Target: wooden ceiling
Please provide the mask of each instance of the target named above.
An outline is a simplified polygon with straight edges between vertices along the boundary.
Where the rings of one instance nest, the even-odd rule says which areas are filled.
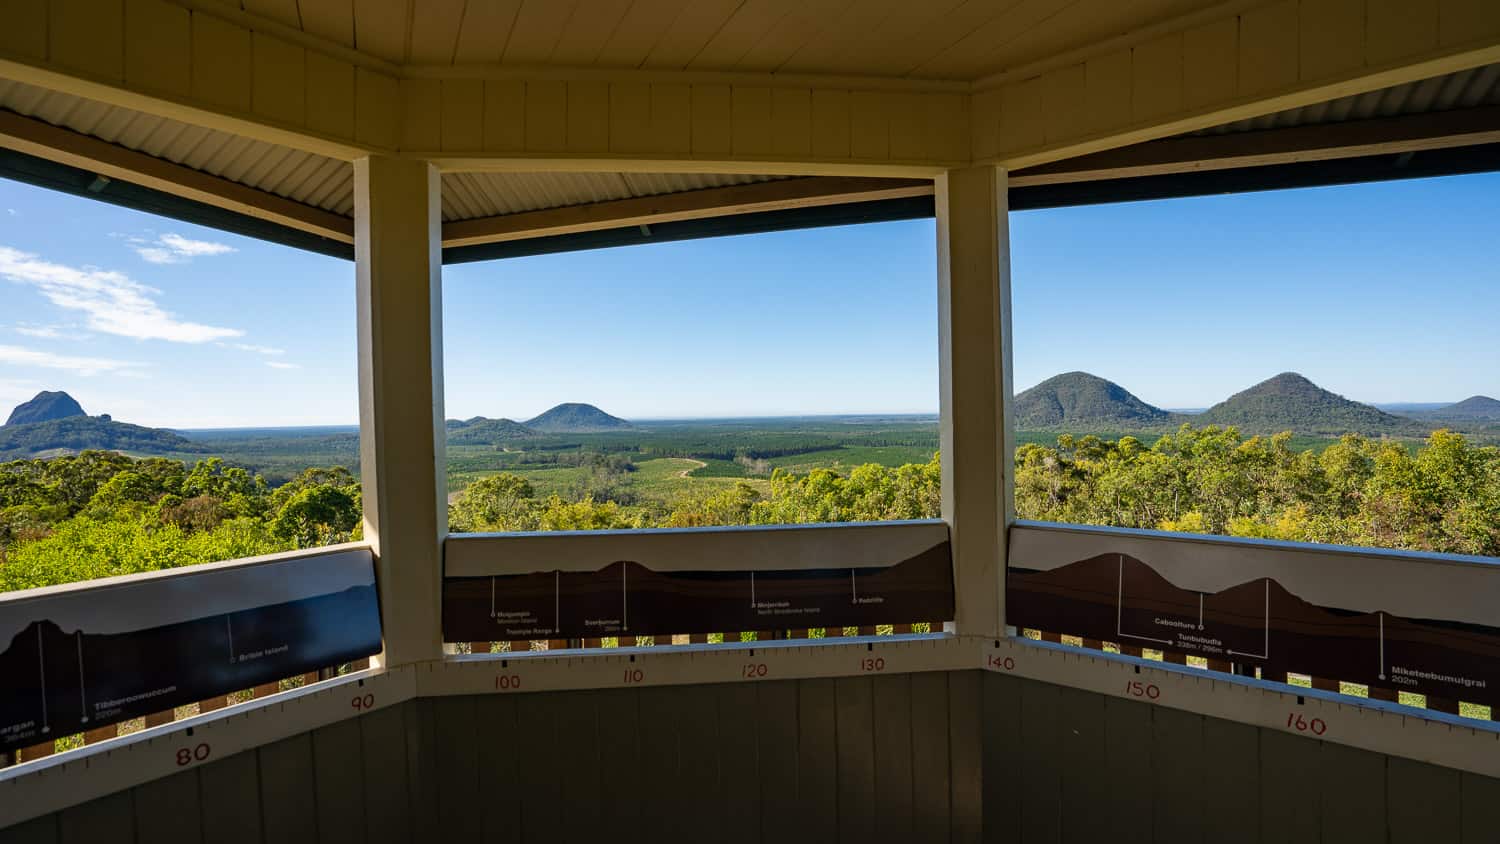
[[[239,0],[244,11],[392,63],[437,66],[460,65],[841,74],[897,78],[973,80],[1015,68],[1208,7],[1223,4],[1221,0]]]

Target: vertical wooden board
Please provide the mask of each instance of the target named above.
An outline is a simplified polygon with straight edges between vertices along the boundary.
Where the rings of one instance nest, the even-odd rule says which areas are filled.
[[[811,92],[810,115],[810,151],[816,158],[850,158],[850,93],[843,90],[815,90]]]
[[[758,718],[756,734],[756,752],[762,813],[761,822],[762,840],[768,842],[796,840],[800,835],[797,806],[799,757],[798,752],[798,685],[797,681],[773,681],[756,684]]]
[[[1001,101],[1001,93],[997,88],[975,93],[971,99],[971,141],[972,154],[975,159],[985,159],[997,155],[999,151],[999,128]],[[1088,112],[1086,99],[1083,110],[1087,121],[1094,117]]]
[[[1060,690],[1058,718],[1061,741],[1057,763],[1061,773],[1061,841],[1082,844],[1106,840],[1111,837],[1112,827],[1110,820],[1100,809],[1106,802],[1112,784],[1106,777],[1105,730],[1105,695],[1065,687]]]
[[[251,106],[252,72],[251,34],[249,30],[203,13],[192,13],[192,94],[195,99],[247,113]]]
[[[1152,708],[1152,764],[1153,837],[1160,844],[1174,844],[1181,842],[1203,841],[1203,789],[1205,762],[1203,739],[1203,716],[1165,707]]]
[[[530,81],[526,83],[525,100],[525,128],[526,150],[559,152],[566,148],[568,124],[567,104],[568,94],[568,83],[556,81]]]
[[[687,85],[663,83],[653,83],[650,92],[651,130],[648,146],[649,151],[659,153],[689,153],[692,147],[691,88]]]
[[[483,128],[483,148],[488,151],[518,151],[525,148],[526,82],[517,80],[485,80],[484,85]]]
[[[0,0],[0,19],[5,21],[6,25],[0,28],[0,52],[41,60],[47,58],[48,21],[49,5],[35,0]]]
[[[478,786],[477,800],[473,810],[480,817],[481,840],[489,844],[517,844],[521,842],[519,823],[520,772],[515,746],[519,738],[516,719],[516,697],[496,695],[481,695],[474,698]]]
[[[353,65],[314,52],[305,52],[305,71],[306,75],[305,98],[306,127],[313,131],[340,138],[353,138],[355,134],[355,70]]]
[[[926,120],[925,133],[928,156],[953,162],[968,162],[971,158],[969,144],[970,98],[966,95],[934,92],[924,95]]]
[[[649,148],[651,141],[652,104],[650,87],[647,83],[629,82],[616,82],[608,85],[608,133],[609,149],[618,152],[642,152]]]
[[[640,717],[637,692],[632,689],[606,689],[594,694],[599,728],[600,822],[604,830],[638,830],[644,789],[654,786],[641,780],[639,739]]]
[[[305,48],[257,33],[253,33],[252,41],[252,110],[261,116],[288,124],[299,126],[304,124],[306,92]]]
[[[460,79],[451,79],[442,81],[442,148],[446,151],[478,151],[484,147],[483,138],[485,102],[485,84],[484,80]]]
[[[1389,796],[1387,807],[1389,844],[1419,844],[1423,842],[1448,842],[1461,840],[1461,775],[1459,771],[1399,757],[1387,757],[1387,792]]]
[[[318,841],[318,822],[313,743],[311,734],[304,733],[259,748],[260,800],[265,840],[281,843],[314,842]]]
[[[1445,46],[1467,43],[1482,39],[1492,38],[1500,32],[1500,4],[1490,0],[1440,0],[1440,25],[1439,40]]]
[[[555,753],[560,760],[567,760],[566,767],[560,766],[557,775],[568,783],[561,791],[559,833],[564,842],[602,840],[610,836],[600,822],[599,791],[603,784],[600,776],[599,753],[599,726],[593,691],[571,691],[560,696],[555,705]]]
[[[102,79],[121,80],[124,72],[124,55],[122,33],[124,22],[123,0],[51,0],[46,5],[50,10],[48,29],[51,62]]]
[[[58,814],[51,814],[12,826],[0,829],[0,844],[55,844],[59,841]]]
[[[1231,100],[1236,96],[1238,67],[1237,56],[1239,28],[1237,18],[1228,18],[1185,31],[1182,36],[1183,56],[1182,106],[1187,109],[1194,109]]]
[[[407,705],[403,704],[380,709],[359,718],[364,796],[365,838],[371,842],[392,842],[409,840],[411,831],[408,792],[408,760],[405,716]]]
[[[556,714],[560,697],[568,693],[521,694],[515,698],[517,714],[515,750],[520,801],[519,824],[519,839],[527,843],[564,841],[560,828],[563,779],[566,773],[557,749]]]
[[[1320,838],[1319,806],[1320,784],[1318,779],[1320,742],[1268,729],[1260,729],[1260,824],[1263,842],[1285,842],[1289,844],[1300,842],[1318,842]]]
[[[1087,124],[1086,103],[1087,74],[1085,64],[1074,64],[1051,71],[1041,78],[1042,94],[1047,114],[1044,135],[1048,143],[1080,137],[1085,131]]]
[[[875,778],[873,821],[873,841],[904,844],[913,840],[913,723],[912,674],[878,675],[872,681],[872,701]]]
[[[129,792],[120,792],[115,794],[89,801],[69,808],[59,813],[59,841],[63,844],[97,844],[104,841],[113,844],[128,844],[135,841],[133,801]]]
[[[839,841],[854,844],[868,841],[874,834],[875,766],[873,718],[873,695],[870,677],[848,677],[835,680],[837,766],[837,807]]]
[[[1060,687],[1051,684],[1025,680],[1021,686],[1020,703],[1020,744],[1015,759],[1015,769],[1027,772],[1018,784],[1021,794],[1021,840],[1031,844],[1060,841],[1061,801],[1061,773],[1059,765],[1061,742],[1059,723]]]
[[[837,701],[834,681],[827,679],[810,679],[799,682],[798,717],[799,743],[798,781],[799,785],[797,818],[800,835],[794,841],[825,842],[837,840],[837,812],[829,809],[837,806],[838,782]]]
[[[1090,59],[1084,63],[1087,82],[1086,97],[1086,126],[1089,131],[1101,131],[1125,126],[1130,122],[1132,111],[1132,74],[1133,50],[1124,50]]]
[[[679,739],[676,722],[682,715],[684,700],[674,687],[652,687],[639,690],[638,701],[640,713],[639,778],[645,785],[640,814],[639,841],[666,841],[690,834],[681,824],[681,818],[677,813],[682,779],[679,755]]]
[[[396,78],[360,67],[356,68],[355,85],[355,136],[358,141],[390,149],[397,148],[401,109],[399,84]]]
[[[981,727],[979,737],[983,768],[989,774],[984,777],[982,797],[985,809],[983,841],[987,844],[1006,844],[1019,841],[1020,797],[1013,778],[1001,773],[1015,771],[1020,738],[1020,688],[1022,681],[1011,676],[986,671],[981,679]],[[919,691],[919,678],[927,675],[915,675],[913,680],[914,712],[921,713],[923,696]],[[922,722],[914,716],[914,729]]]
[[[587,82],[574,81],[566,83],[567,149],[573,152],[604,152],[610,150],[610,84],[603,82]]]
[[[203,841],[204,826],[200,818],[199,776],[195,769],[148,782],[130,790],[135,821],[135,833],[139,840],[153,844],[196,844]]]
[[[190,14],[186,9],[162,0],[125,0],[125,79],[131,85],[149,91],[157,91],[178,96],[187,96],[190,92],[191,64]],[[10,25],[10,19],[7,15],[5,24]],[[33,3],[39,8],[45,4]]]
[[[364,818],[363,753],[360,722],[356,720],[347,720],[320,728],[312,733],[314,776],[314,790],[317,812],[318,841],[330,844],[351,844],[364,840]]]
[[[772,149],[771,112],[771,88],[736,86],[731,91],[732,149],[734,156],[767,155]]]
[[[1413,2],[1409,0],[1366,0],[1366,26],[1365,59],[1368,66],[1378,66],[1433,50],[1438,46],[1440,5],[1435,2]]]
[[[850,120],[850,157],[862,159],[883,160],[890,158],[889,136],[890,132],[890,116],[887,110],[888,100],[884,92],[856,91],[849,94]]]
[[[911,675],[912,715],[912,820],[914,831],[913,840],[948,840],[952,825],[951,805],[952,789],[951,723],[950,689],[947,674],[940,672],[924,672]]]
[[[1041,145],[1044,141],[1045,107],[1042,101],[1042,91],[1040,77],[1004,86],[1002,93],[1000,133],[1000,147],[1005,153]]]
[[[1219,844],[1253,844],[1260,841],[1259,736],[1257,728],[1246,724],[1211,718],[1203,721],[1204,757],[1206,761],[1203,772],[1203,807],[1205,840]]]
[[[887,98],[889,119],[889,153],[891,158],[897,160],[909,160],[925,158],[928,152],[928,116],[925,112],[925,95],[910,93],[888,93]]]
[[[464,841],[483,840],[483,815],[478,809],[482,799],[490,799],[491,795],[480,792],[479,749],[478,743],[479,727],[476,721],[476,697],[454,697],[432,698],[433,745],[431,752],[434,759],[437,780],[435,796],[436,826],[437,835],[445,840]]]
[[[683,699],[677,723],[681,788],[678,809],[683,827],[682,840],[690,839],[719,840],[721,835],[723,795],[722,791],[719,752],[719,720],[714,686],[687,686],[674,689]]]
[[[724,85],[693,85],[691,91],[691,129],[692,152],[696,157],[727,154],[731,152],[733,145],[732,114],[732,100],[731,89]]]
[[[442,80],[408,78],[400,81],[402,134],[400,148],[405,151],[432,151],[442,149],[443,106]]]
[[[1152,712],[1149,704],[1107,696],[1105,703],[1105,755],[1106,777],[1113,784],[1101,809],[1114,823],[1113,841],[1131,843],[1152,841],[1152,826],[1151,773],[1153,768],[1152,749]]]
[[[982,672],[977,669],[948,672],[950,768],[950,809],[951,841],[955,844],[979,844],[983,835],[984,763],[982,749],[975,739],[980,734],[983,715]]]
[[[406,745],[407,795],[409,810],[408,827],[415,832],[436,829],[437,825],[439,762],[435,757],[436,737],[433,710],[436,698],[419,698],[403,704],[403,728]]]
[[[1462,844],[1479,844],[1483,842],[1492,842],[1500,825],[1500,780],[1464,772],[1461,776],[1460,795],[1461,805]]]
[[[1386,758],[1380,754],[1331,743],[1324,743],[1319,754],[1321,786],[1320,821],[1323,844],[1359,844],[1385,839],[1386,795]]]
[[[760,791],[761,782],[757,757],[758,729],[760,718],[757,689],[750,683],[718,685],[714,687],[717,700],[717,751],[720,775],[721,808],[715,819],[718,824],[718,842],[761,842],[761,819],[764,813]]]
[[[771,90],[771,114],[772,152],[779,156],[806,156],[811,152],[812,130],[812,90],[802,88],[777,88]]]
[[[254,751],[239,753],[207,763],[198,769],[201,818],[205,840],[220,844],[260,844],[262,840],[258,758]]]
[[[1364,0],[1302,0],[1299,11],[1300,51],[1300,78],[1308,82],[1357,70],[1364,64]]]
[[[1183,97],[1183,37],[1181,33],[1173,33],[1136,46],[1133,51],[1132,64],[1132,117],[1134,122],[1143,122],[1181,112]]]
[[[1297,0],[1284,0],[1273,5],[1254,8],[1241,14],[1240,20],[1237,85],[1240,96],[1252,95],[1284,88],[1294,84],[1299,78],[1300,46],[1298,24],[1299,7]]]

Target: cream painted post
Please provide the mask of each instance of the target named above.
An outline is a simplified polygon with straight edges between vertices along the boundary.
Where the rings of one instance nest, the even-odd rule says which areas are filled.
[[[1013,449],[1006,405],[1011,394],[1010,309],[1010,277],[1006,172],[1000,167],[982,166],[950,171],[936,180],[936,201],[938,248],[942,500],[942,516],[949,526],[953,543],[956,597],[956,633],[996,638],[1004,632],[1004,572],[1007,528],[1014,518],[1011,466]]]
[[[441,299],[440,183],[437,168],[425,161],[372,155],[355,162],[355,244],[356,248],[361,451],[365,534],[377,558],[386,666],[441,658],[440,605],[442,542],[446,532],[445,439],[443,405]]]

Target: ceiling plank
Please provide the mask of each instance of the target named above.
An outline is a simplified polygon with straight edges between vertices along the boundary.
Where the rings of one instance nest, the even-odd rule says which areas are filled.
[[[456,50],[459,29],[465,13],[465,0],[421,0],[412,19],[410,57],[411,63],[448,65],[453,63]]]
[[[576,6],[551,55],[551,62],[558,65],[580,67],[592,65],[599,56],[632,4],[632,0],[587,0]]]
[[[353,221],[346,217],[94,138],[0,109],[0,146],[116,179],[273,222],[346,243],[353,243]]]
[[[933,193],[933,182],[925,179],[894,179],[851,177],[807,177],[595,203],[445,223],[443,227],[443,247],[464,246],[713,217],[929,195]]]
[[[507,44],[521,5],[521,0],[475,0],[467,5],[459,32],[454,61],[457,65],[472,64],[494,64],[499,62]]]
[[[516,19],[502,59],[504,64],[529,66],[547,64],[573,12],[577,0],[524,0]]]

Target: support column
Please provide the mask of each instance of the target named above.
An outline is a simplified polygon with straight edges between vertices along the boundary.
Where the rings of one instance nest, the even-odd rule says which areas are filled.
[[[425,161],[373,156],[355,161],[355,234],[357,281],[361,478],[363,483],[364,535],[375,551],[380,589],[386,666],[441,658],[440,613],[442,542],[446,532],[445,432],[443,410],[441,299],[440,183],[437,169]]]
[[[1004,576],[1007,530],[1014,517],[1012,480],[1013,444],[1005,406],[1011,394],[1010,279],[1006,174],[1002,168],[983,166],[950,171],[936,182],[938,250],[942,499],[942,516],[949,526],[954,554],[956,601],[956,633],[996,638],[1004,632]]]

